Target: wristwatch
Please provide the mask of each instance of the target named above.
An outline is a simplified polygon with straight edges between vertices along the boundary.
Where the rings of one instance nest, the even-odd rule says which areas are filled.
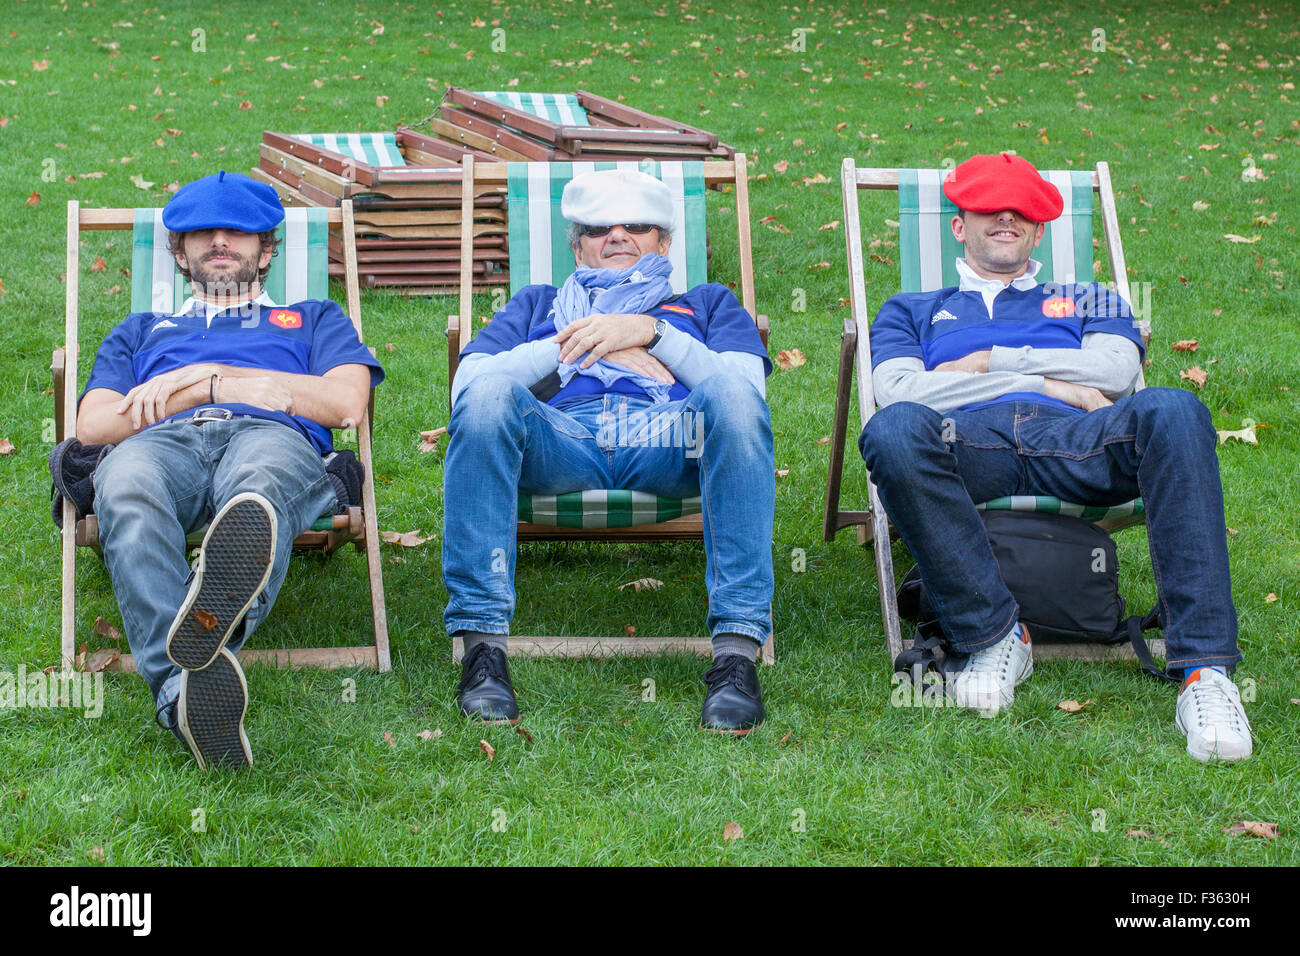
[[[652,350],[654,346],[658,344],[668,328],[668,324],[664,318],[659,318],[654,321],[653,328],[654,333],[652,338],[645,347],[647,351]]]

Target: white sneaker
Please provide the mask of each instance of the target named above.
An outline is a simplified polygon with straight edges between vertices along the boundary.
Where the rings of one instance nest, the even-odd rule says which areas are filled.
[[[998,643],[970,655],[963,669],[947,681],[948,695],[958,706],[980,710],[985,716],[992,716],[1013,701],[1015,688],[1033,673],[1032,648],[1028,630],[1018,622],[1010,633]]]
[[[1239,690],[1230,678],[1206,666],[1201,669],[1185,684],[1178,697],[1175,724],[1187,739],[1187,753],[1203,763],[1213,759],[1228,761],[1247,758],[1253,753],[1253,747],[1250,726],[1241,703]]]

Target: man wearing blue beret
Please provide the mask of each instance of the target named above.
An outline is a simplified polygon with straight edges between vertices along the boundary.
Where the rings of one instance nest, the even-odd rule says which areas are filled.
[[[518,709],[504,651],[515,602],[514,581],[518,492],[557,494],[592,489],[625,489],[678,498],[701,495],[713,665],[707,674],[701,725],[711,731],[744,735],[763,722],[764,714],[754,661],[769,633],[773,575],[771,547],[775,490],[772,435],[764,389],[771,364],[752,318],[724,286],[704,283],[676,297],[671,290],[668,253],[674,219],[672,193],[661,181],[640,171],[617,169],[581,174],[566,184],[561,202],[577,269],[561,287],[534,284],[521,289],[464,350],[452,386],[451,439],[444,472],[446,510],[442,569],[450,596],[444,618],[447,632],[465,641],[459,701],[462,712],[490,721],[518,722]]]
[[[1229,575],[1223,500],[1210,413],[1194,394],[1175,388],[1134,389],[1145,350],[1127,302],[1093,284],[1041,284],[1034,277],[1040,266],[1030,256],[1064,206],[1060,192],[1025,159],[1004,153],[972,157],[945,178],[943,191],[960,212],[950,224],[966,255],[957,261],[960,286],[895,296],[883,306],[870,331],[874,393],[881,407],[863,430],[859,446],[890,518],[915,557],[927,595],[961,666],[945,684],[955,704],[993,714],[1013,703],[1015,688],[1033,673],[1031,634],[1019,619],[1020,608],[1002,579],[974,503],[1012,495],[1046,495],[1084,504],[1117,504],[1142,496],[1171,673],[1183,681],[1174,716],[1190,756],[1202,761],[1244,759],[1253,752],[1251,730],[1230,672],[1241,659]]]
[[[136,665],[155,697],[158,721],[186,743],[201,767],[251,765],[252,753],[243,726],[248,688],[234,652],[267,615],[283,580],[293,540],[323,513],[335,511],[339,493],[321,458],[332,451],[331,429],[360,422],[372,387],[384,373],[360,341],[350,320],[332,300],[274,303],[262,287],[278,242],[274,231],[285,215],[275,190],[248,177],[223,172],[186,184],[162,212],[172,252],[193,293],[177,313],[133,313],[113,329],[100,346],[77,412],[77,434],[83,442],[114,445],[93,474],[100,540]],[[187,564],[186,533],[210,524],[193,569]]]

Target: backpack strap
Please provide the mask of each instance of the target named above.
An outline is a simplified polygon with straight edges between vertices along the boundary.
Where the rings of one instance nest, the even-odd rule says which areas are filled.
[[[1145,630],[1160,629],[1162,626],[1157,603],[1146,616],[1133,615],[1124,619],[1116,632],[1117,641],[1126,635],[1140,663],[1143,672],[1158,680],[1176,684],[1180,682],[1178,678],[1157,667],[1153,659],[1146,641],[1142,635]]]

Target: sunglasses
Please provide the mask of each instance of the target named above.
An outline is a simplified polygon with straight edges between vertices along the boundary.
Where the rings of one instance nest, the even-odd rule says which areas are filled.
[[[582,225],[581,229],[584,236],[595,238],[606,236],[615,226],[613,225]],[[617,224],[629,234],[640,235],[647,234],[653,229],[659,228],[655,225],[644,223],[632,223],[628,224]]]

